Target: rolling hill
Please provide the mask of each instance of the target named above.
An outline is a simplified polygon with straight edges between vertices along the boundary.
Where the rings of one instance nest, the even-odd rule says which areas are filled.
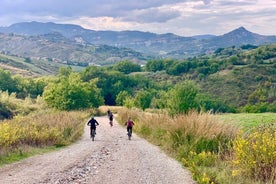
[[[272,43],[276,43],[276,36],[265,36],[250,32],[243,27],[238,28],[225,34],[219,36],[211,35],[200,35],[189,37],[184,37],[169,33],[165,34],[157,34],[148,32],[134,31],[97,31],[85,29],[78,25],[66,24],[58,24],[50,22],[46,23],[36,22],[23,22],[14,24],[8,27],[0,27],[0,32],[5,33],[11,33],[28,36],[35,36],[53,33],[57,33],[74,42],[87,43],[95,45],[107,45],[119,48],[129,48],[141,53],[155,57],[167,57],[181,59],[206,53],[212,52],[221,47],[239,46],[247,44],[260,45]]]
[[[21,35],[10,33],[0,33],[0,52],[4,54],[40,60],[42,59],[59,63],[73,65],[77,66],[100,65],[104,65],[113,64],[118,61],[125,60],[129,60],[134,62],[143,63],[150,58],[142,54],[131,49],[114,47],[106,45],[92,45],[88,43],[80,42],[81,40],[74,41],[69,39],[65,37],[59,33],[55,32],[42,35],[32,36]]]

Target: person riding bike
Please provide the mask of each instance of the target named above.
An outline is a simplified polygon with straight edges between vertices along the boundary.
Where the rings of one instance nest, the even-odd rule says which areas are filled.
[[[87,125],[90,126],[90,135],[92,135],[92,130],[94,130],[96,135],[96,126],[99,125],[99,124],[96,119],[92,116],[88,122]]]
[[[109,115],[109,120],[110,126],[113,126],[113,115],[111,111]]]
[[[110,109],[108,109],[107,114],[109,118],[112,113]]]
[[[132,134],[132,128],[134,124],[134,123],[129,116],[127,123],[126,121],[125,124],[127,127],[127,132],[129,132],[129,130]]]

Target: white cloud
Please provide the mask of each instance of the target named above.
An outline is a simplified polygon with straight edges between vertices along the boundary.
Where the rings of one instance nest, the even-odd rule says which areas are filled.
[[[164,33],[170,32],[184,36],[188,36],[198,34],[222,34],[241,26],[244,26],[251,31],[261,34],[272,35],[276,34],[276,0],[169,0],[132,0],[128,1],[112,0],[55,0],[1,0],[0,13],[0,18],[1,26],[6,26],[16,22],[29,21],[36,21],[47,22],[51,21],[59,23],[74,23],[90,29],[101,30],[137,30]]]

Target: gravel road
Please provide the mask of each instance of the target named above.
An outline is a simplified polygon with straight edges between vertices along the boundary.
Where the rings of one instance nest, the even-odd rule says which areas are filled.
[[[186,170],[176,161],[167,156],[157,147],[152,145],[134,134],[131,141],[127,140],[126,130],[115,122],[113,127],[109,126],[107,117],[95,117],[100,124],[97,128],[97,134],[93,143],[89,137],[89,127],[85,127],[85,133],[81,140],[72,145],[60,150],[32,157],[16,163],[5,166],[0,169],[0,184],[43,184],[47,183],[56,184],[91,184],[125,184],[129,183],[136,184],[189,184],[196,183],[191,178],[191,174]]]

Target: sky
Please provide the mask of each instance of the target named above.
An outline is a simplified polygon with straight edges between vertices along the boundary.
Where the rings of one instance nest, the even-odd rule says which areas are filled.
[[[114,31],[135,30],[161,34],[166,33],[173,33],[182,36],[190,36],[207,34],[220,35],[224,34],[242,26],[252,32],[264,35],[276,35],[276,0],[0,0],[0,26],[9,26],[14,23],[35,21],[42,22],[52,22],[66,24],[77,24],[87,29],[96,30],[110,30]]]

